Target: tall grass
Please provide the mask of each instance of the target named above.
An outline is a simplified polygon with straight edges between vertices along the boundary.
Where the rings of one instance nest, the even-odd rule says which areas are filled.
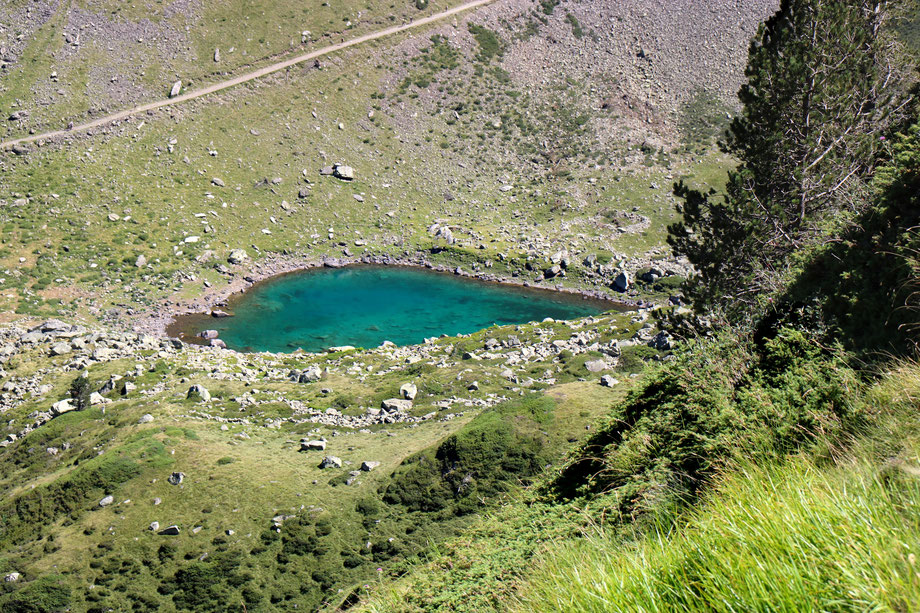
[[[850,460],[844,465],[819,465],[805,457],[765,468],[747,466],[720,482],[717,493],[670,529],[657,529],[629,549],[602,532],[551,552],[520,594],[518,608],[523,611],[807,611],[920,611],[920,569],[916,557],[920,552],[920,479],[910,468],[918,459],[914,452],[905,467],[882,470],[868,459]]]

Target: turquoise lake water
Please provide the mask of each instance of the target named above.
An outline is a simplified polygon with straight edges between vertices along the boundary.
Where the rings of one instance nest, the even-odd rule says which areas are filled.
[[[190,336],[206,329],[215,329],[229,348],[244,351],[292,352],[300,348],[314,353],[334,346],[376,347],[386,340],[401,345],[421,343],[427,337],[470,333],[494,325],[519,324],[546,318],[571,319],[598,314],[615,305],[557,292],[490,283],[420,269],[393,267],[353,266],[343,268],[310,270],[278,277],[259,284],[232,300],[229,307],[234,317],[219,319],[198,315],[181,318],[169,329],[173,333],[180,331]]]

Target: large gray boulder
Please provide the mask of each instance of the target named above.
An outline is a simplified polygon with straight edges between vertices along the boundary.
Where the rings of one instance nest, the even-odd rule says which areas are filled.
[[[327,442],[324,440],[302,440],[300,448],[301,451],[324,450],[326,449]]]
[[[316,364],[299,373],[297,381],[301,383],[310,383],[318,381],[322,378],[322,371]]]
[[[172,485],[179,485],[184,481],[185,475],[183,472],[173,472],[167,479],[168,483]]]
[[[71,353],[72,349],[71,344],[64,342],[58,342],[51,346],[49,354],[52,356],[58,356],[65,355]]]
[[[355,172],[353,168],[344,164],[337,163],[333,165],[332,171],[333,169],[332,175],[340,180],[351,181],[355,179]]]
[[[325,456],[319,465],[319,468],[323,469],[330,468],[342,468],[342,460],[335,456]]]
[[[98,504],[101,507],[106,507],[114,503],[114,497],[110,495],[108,495],[101,499]]]
[[[585,362],[585,367],[589,372],[594,373],[601,372],[609,369],[610,367],[607,361],[602,359],[596,360],[590,360]]]
[[[189,399],[207,402],[211,400],[211,396],[208,390],[203,385],[197,384],[193,384],[189,389],[187,393],[187,398]]]
[[[54,417],[62,414],[68,412],[75,410],[76,408],[72,403],[70,399],[64,399],[53,404],[51,410],[51,415]]]
[[[157,533],[160,535],[165,535],[169,536],[174,535],[180,535],[180,528],[176,525],[171,525]]]
[[[629,274],[625,271],[623,271],[615,278],[611,286],[614,289],[621,292],[626,292],[631,285]]]
[[[169,98],[173,98],[179,95],[181,89],[182,83],[181,85],[181,80],[177,80],[172,86],[169,93]]]
[[[401,395],[403,399],[411,401],[415,399],[417,395],[417,386],[411,383],[406,383],[401,386],[399,390]]]
[[[232,249],[228,257],[228,262],[231,264],[240,264],[248,258],[248,255],[246,251],[242,249]]]
[[[394,398],[392,399],[387,399],[382,401],[381,405],[384,410],[391,412],[407,412],[413,407],[412,401]]]
[[[363,461],[360,467],[360,471],[370,472],[382,464],[378,461]]]

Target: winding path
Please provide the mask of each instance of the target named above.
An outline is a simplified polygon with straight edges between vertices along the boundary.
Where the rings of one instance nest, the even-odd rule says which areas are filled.
[[[439,13],[414,21],[363,35],[354,39],[331,45],[276,63],[248,73],[170,98],[154,101],[96,119],[70,128],[42,133],[0,142],[0,150],[11,148],[16,145],[47,139],[51,139],[103,126],[133,115],[199,98],[264,76],[313,59],[350,47],[396,34],[408,30],[421,27],[471,9],[493,2],[495,0],[474,0]]]

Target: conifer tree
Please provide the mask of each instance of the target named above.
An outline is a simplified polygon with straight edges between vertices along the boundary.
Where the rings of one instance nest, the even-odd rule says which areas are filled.
[[[860,208],[865,183],[885,134],[904,101],[893,94],[898,79],[880,32],[885,16],[885,3],[874,0],[782,0],[779,11],[761,26],[750,47],[745,84],[738,93],[743,111],[731,124],[723,149],[737,157],[741,164],[730,173],[724,193],[698,191],[681,182],[675,185],[675,194],[683,200],[679,210],[683,219],[669,228],[669,242],[677,254],[686,255],[700,273],[688,288],[700,310],[724,305],[727,313],[743,311],[757,300],[758,295],[779,289],[795,252],[820,240]]]

